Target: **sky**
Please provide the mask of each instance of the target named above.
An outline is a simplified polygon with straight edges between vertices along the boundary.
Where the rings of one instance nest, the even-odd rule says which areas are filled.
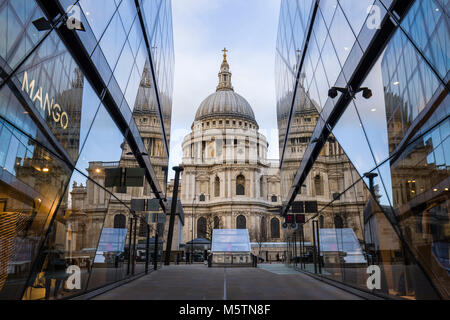
[[[215,92],[218,81],[218,74],[223,57],[224,46],[228,51],[228,60],[232,74],[232,83],[235,91],[244,97],[252,107],[262,134],[267,137],[269,144],[268,159],[278,159],[278,135],[276,115],[275,77],[274,72],[275,52],[280,4],[280,0],[173,0],[172,5],[175,59],[174,89],[170,151],[170,168],[181,163],[182,154],[181,144],[184,137],[190,132],[197,108],[206,97]],[[168,177],[173,178],[173,169]]]

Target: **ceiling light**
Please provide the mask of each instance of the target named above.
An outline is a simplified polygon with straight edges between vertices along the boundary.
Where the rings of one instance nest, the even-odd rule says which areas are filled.
[[[436,192],[439,190],[436,188],[434,188],[433,191]]]
[[[43,17],[40,18],[36,20],[32,21],[32,23],[38,31],[52,30],[52,26],[49,21],[48,21]]]
[[[49,168],[46,167],[41,170],[46,173],[49,172]]]
[[[372,108],[371,111],[372,112],[376,112],[378,110],[376,108]]]
[[[395,86],[399,85],[399,83],[401,82],[397,81],[393,83]]]

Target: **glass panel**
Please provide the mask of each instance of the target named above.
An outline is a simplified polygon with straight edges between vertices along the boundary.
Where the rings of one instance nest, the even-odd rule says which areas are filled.
[[[374,0],[353,1],[351,0],[339,0],[339,3],[347,19],[351,25],[353,32],[357,37],[365,21],[368,14],[368,8],[374,4]]]
[[[406,18],[402,21],[402,25],[408,34],[419,48],[438,71],[442,79],[446,79],[450,66],[450,34],[448,31],[450,28],[448,14],[445,13],[446,7],[443,7],[440,1],[432,0],[430,1],[415,1]]]
[[[0,299],[20,299],[33,264],[36,260],[39,248],[62,195],[71,173],[70,169],[52,153],[48,151],[45,147],[2,120],[0,120],[0,160],[2,164],[2,169],[0,173],[0,199],[2,204],[0,208],[0,233],[1,237],[0,256],[1,261],[0,274]]]
[[[15,93],[21,101],[25,100],[29,105],[23,108],[14,103],[15,99],[5,93],[2,98],[5,104],[0,113],[28,132],[28,126],[36,126],[31,121],[28,110],[29,106],[33,106],[35,112],[41,116],[55,138],[67,152],[72,160],[76,161],[99,104],[99,100],[89,83],[85,79],[84,75],[56,34],[52,33],[18,70],[10,85],[15,86],[20,94]]]
[[[34,0],[30,1],[24,0],[16,0],[14,1],[5,1],[0,8],[0,61],[0,67],[8,70],[12,70],[16,67],[47,33],[49,31],[38,31],[31,22],[45,16]]]
[[[79,2],[97,39],[100,39],[110,20],[116,10],[116,5],[114,0],[107,0],[100,4],[99,2],[88,0],[80,0]],[[118,22],[116,20],[113,24]]]
[[[428,107],[434,95],[442,90],[437,79],[426,65],[409,41],[406,40],[404,34],[399,30],[394,36],[392,41],[387,47],[381,63],[381,72],[383,76],[383,85],[385,89],[386,111],[388,130],[389,146],[390,152],[393,152],[411,127],[415,119],[421,111]],[[397,55],[400,63],[394,62]]]
[[[338,7],[334,16],[332,24],[329,32],[334,44],[341,65],[344,65],[347,58],[356,40],[355,36],[352,31],[340,7]]]
[[[367,142],[366,137],[354,105],[355,104],[351,103],[333,130],[333,133],[350,159],[353,163],[356,169],[361,176],[370,171],[375,165],[372,154]]]
[[[102,38],[101,37],[100,46],[108,62],[111,69],[114,69],[122,50],[124,44],[126,39],[126,35],[121,22],[118,14],[115,14],[111,21]]]

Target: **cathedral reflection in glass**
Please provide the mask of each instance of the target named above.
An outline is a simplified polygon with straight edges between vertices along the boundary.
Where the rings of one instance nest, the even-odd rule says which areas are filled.
[[[149,271],[149,263],[161,256],[162,242],[157,255],[148,251],[157,243],[152,237],[165,226],[152,222],[150,211],[131,210],[134,200],[155,201],[163,212],[167,174],[174,58],[170,0],[153,1],[109,0],[105,1],[83,0],[20,1],[0,0],[0,299],[61,299],[76,296]],[[72,28],[71,19],[79,22],[82,28]]]
[[[321,1],[301,0],[295,1],[283,0],[281,6],[276,59],[277,106],[280,147],[282,194],[284,198],[283,214],[299,213],[297,203],[316,199],[318,205],[317,212],[306,212],[306,222],[300,229],[289,231],[286,239],[289,243],[287,262],[292,266],[381,296],[411,299],[450,299],[450,218],[449,214],[450,124],[449,75],[450,59],[449,46],[450,36],[448,1],[399,1],[371,0],[359,1],[343,0]],[[367,267],[377,265],[382,273],[379,289],[367,284]],[[342,88],[335,96],[328,91],[333,87]]]

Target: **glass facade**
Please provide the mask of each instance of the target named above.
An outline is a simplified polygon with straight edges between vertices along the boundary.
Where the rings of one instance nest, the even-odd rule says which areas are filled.
[[[283,213],[305,213],[306,222],[297,229],[289,231],[286,240],[289,244],[287,264],[383,296],[410,299],[450,299],[450,218],[449,214],[450,112],[449,88],[450,36],[449,1],[419,1],[283,0],[281,6],[276,58],[277,111],[279,128]],[[378,267],[381,275],[380,284],[368,283],[369,269]],[[317,207],[298,211],[296,204],[317,201]],[[334,95],[328,91],[333,87],[342,88]],[[371,94],[357,89],[369,88]]]
[[[161,261],[162,242],[154,237],[163,233],[165,219],[151,217],[165,212],[164,200],[166,191],[174,64],[171,5],[169,0],[150,1],[110,0],[100,2],[92,0],[29,1],[0,0],[0,299],[62,299],[76,296],[149,270],[154,260]],[[143,201],[149,204],[136,210],[135,203]]]

